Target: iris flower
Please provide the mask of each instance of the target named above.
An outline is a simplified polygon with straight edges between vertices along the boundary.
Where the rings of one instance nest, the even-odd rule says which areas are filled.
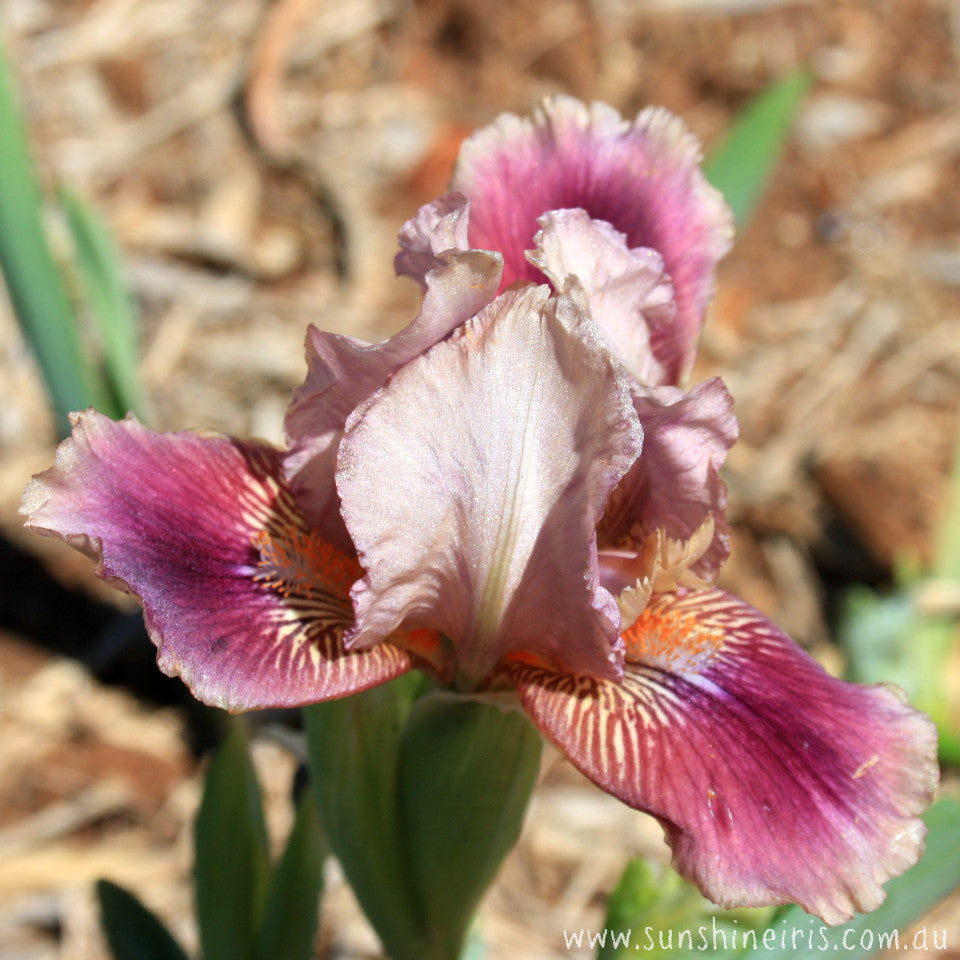
[[[157,434],[128,419],[117,424],[93,412],[78,415],[52,469],[32,480],[23,500],[28,526],[63,539],[97,559],[99,575],[138,596],[164,672],[181,675],[199,699],[234,710],[304,704],[352,694],[417,668],[462,696],[507,694],[575,765],[605,790],[662,822],[678,870],[726,907],[795,901],[832,924],[880,904],[883,882],[914,864],[923,849],[922,813],[938,781],[933,725],[890,688],[854,686],[833,678],[757,610],[712,585],[728,550],[720,466],[737,433],[730,397],[718,379],[684,391],[718,258],[729,244],[730,216],[698,170],[698,146],[679,121],[662,111],[645,111],[631,124],[604,106],[549,100],[531,120],[505,116],[466,143],[450,194],[423,209],[402,231],[398,269],[424,284],[420,317],[393,338],[375,345],[310,329],[307,340],[308,374],[286,417],[288,449],[200,433]]]

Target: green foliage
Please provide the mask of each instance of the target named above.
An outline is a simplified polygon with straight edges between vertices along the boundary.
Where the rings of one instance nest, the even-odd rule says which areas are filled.
[[[196,861],[195,866],[196,902],[201,944],[205,960],[256,960],[258,937],[268,878],[268,847],[260,794],[242,726],[236,723],[210,764],[201,805],[195,824]]]
[[[26,338],[34,350],[56,409],[61,432],[68,432],[67,411],[84,409],[100,399],[83,358],[72,308],[62,276],[54,261],[44,232],[42,198],[32,170],[25,131],[19,113],[12,77],[3,46],[0,42],[0,266],[14,310]]]
[[[236,722],[210,764],[195,829],[196,855],[194,872],[198,922],[203,960],[311,960],[318,921],[323,865],[327,852],[312,796],[306,791],[297,805],[295,821],[280,858],[271,871],[261,798],[242,725]],[[98,885],[104,927],[114,960],[186,960],[186,956],[159,920],[130,893],[105,880]]]
[[[420,935],[407,895],[408,880],[404,870],[400,829],[397,772],[403,727],[420,686],[420,676],[412,674],[354,696],[304,708],[308,743],[312,784],[331,846],[344,868],[359,901],[390,954],[416,942]]]
[[[686,943],[701,945],[700,930],[717,931],[717,937],[732,937],[734,932],[746,929],[758,929],[773,917],[773,909],[721,911],[672,871],[654,866],[642,860],[634,860],[628,864],[609,900],[605,925],[607,936],[598,952],[598,960],[622,960],[627,957],[636,957],[638,952],[655,960],[676,956]],[[630,934],[628,940],[621,937],[625,932]]]
[[[72,190],[60,189],[60,201],[71,235],[79,292],[78,300],[85,305],[87,317],[95,328],[102,357],[104,381],[116,410],[142,412],[143,406],[138,370],[137,319],[123,275],[120,255],[115,243],[102,218],[92,206]]]
[[[271,876],[264,906],[260,937],[259,960],[308,960],[313,954],[313,945],[318,924],[323,864],[327,855],[326,840],[321,830],[314,800],[309,791],[305,791],[298,803],[295,821],[284,850]]]
[[[186,954],[158,918],[132,894],[123,888],[104,879],[97,882],[97,893],[100,906],[102,923],[112,955],[117,960],[187,960]]]
[[[114,418],[142,409],[137,360],[137,319],[124,284],[119,254],[101,217],[75,194],[62,190],[60,198],[72,245],[61,266],[51,247],[45,227],[45,205],[30,158],[26,133],[19,111],[12,75],[0,42],[0,267],[19,325],[38,362],[57,416],[58,428],[63,436],[69,431],[67,413],[93,406]],[[95,328],[95,342],[100,351],[95,362],[88,353],[77,316],[85,316]]]
[[[503,859],[516,841],[539,765],[541,737],[519,713],[429,690],[419,676],[409,676],[356,696],[306,708],[307,728],[314,784],[330,842],[370,920],[393,960],[453,960],[461,955],[473,912]]]
[[[742,229],[754,211],[780,157],[786,138],[802,98],[809,88],[811,80],[807,70],[799,69],[790,73],[757,96],[745,108],[727,132],[722,144],[708,158],[704,166],[705,176],[725,197],[733,212],[737,226]]]
[[[399,775],[407,870],[418,889],[425,929],[433,935],[436,956],[458,957],[466,930],[483,895],[505,857],[517,841],[539,767],[542,740],[523,714],[443,694],[423,697],[413,707],[403,734]]]

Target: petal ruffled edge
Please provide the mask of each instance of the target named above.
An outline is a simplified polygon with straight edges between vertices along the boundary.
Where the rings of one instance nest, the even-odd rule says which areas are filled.
[[[885,897],[881,884],[912,866],[922,853],[925,827],[918,815],[930,804],[938,779],[935,726],[889,687],[860,687],[834,679],[754,608],[719,590],[657,596],[626,639],[628,663],[622,683],[554,673],[526,664],[509,665],[509,675],[534,723],[590,778],[623,801],[656,816],[664,826],[677,869],[722,906],[753,906],[794,901],[833,925],[876,908]]]
[[[682,120],[663,108],[647,107],[630,123],[606,103],[587,104],[560,94],[543,101],[530,118],[505,113],[464,141],[450,188],[470,198],[469,246],[500,250],[504,255],[504,286],[517,279],[540,280],[535,268],[524,260],[524,252],[532,248],[538,218],[551,210],[578,208],[626,235],[628,248],[648,247],[660,253],[673,284],[678,310],[674,321],[654,327],[651,342],[653,352],[666,371],[664,382],[680,383],[691,370],[707,305],[714,292],[716,265],[733,244],[733,217],[721,194],[707,182],[699,167],[702,157],[699,141]]]
[[[97,575],[141,600],[149,633],[158,650],[158,665],[167,675],[180,675],[199,700],[231,710],[294,706],[355,693],[412,669],[412,655],[391,643],[363,652],[346,652],[341,635],[353,623],[348,589],[361,572],[354,559],[330,546],[305,524],[282,477],[280,453],[267,445],[211,435],[152,433],[131,417],[117,423],[93,411],[72,415],[73,433],[58,449],[55,466],[29,482],[21,510],[30,529],[59,538],[97,560]]]
[[[445,251],[469,249],[468,233],[469,213],[469,200],[460,193],[448,193],[421,207],[415,216],[406,222],[400,230],[398,238],[401,249],[394,259],[396,274],[410,277],[425,287],[427,273],[443,265]]]
[[[498,255],[480,251],[445,250],[440,257],[431,256],[431,266],[424,278],[426,291],[418,318],[388,340],[372,343],[321,331],[311,325],[306,336],[307,378],[295,391],[284,424],[289,450],[285,458],[285,472],[300,508],[312,525],[343,550],[353,549],[340,514],[334,479],[337,449],[345,423],[352,411],[378,390],[395,371],[436,344],[489,303],[496,294],[500,279],[501,261]]]
[[[651,349],[651,331],[674,320],[676,313],[672,284],[664,272],[663,258],[656,251],[645,248],[628,249],[625,236],[604,221],[592,220],[584,210],[554,210],[539,218],[540,229],[534,239],[536,249],[527,253],[527,259],[548,277],[556,290],[566,292],[578,284],[587,301],[590,314],[600,328],[615,354],[636,382],[653,385],[665,382],[665,371]]]
[[[616,642],[619,615],[611,594],[599,586],[595,544],[595,524],[609,493],[639,453],[641,438],[626,380],[591,321],[569,297],[550,297],[548,288],[527,286],[505,293],[451,338],[397,372],[385,387],[351,417],[339,450],[338,484],[344,516],[367,574],[354,589],[358,623],[346,643],[373,643],[397,629],[427,627],[444,633],[455,647],[461,687],[477,686],[509,649],[526,649],[551,662],[610,676],[619,673],[621,653]]]
[[[709,582],[714,580],[729,552],[729,529],[725,518],[726,488],[718,473],[739,433],[731,396],[720,378],[713,378],[685,393],[674,387],[645,388],[635,384],[632,389],[635,409],[644,431],[644,451],[609,500],[598,530],[598,541],[602,554],[610,553],[613,561],[607,569],[622,571],[628,568],[623,558],[640,553],[647,538],[660,529],[670,540],[685,541],[691,538],[709,516],[714,520],[713,541],[690,568],[692,573]],[[615,593],[632,584],[616,577],[604,582]]]

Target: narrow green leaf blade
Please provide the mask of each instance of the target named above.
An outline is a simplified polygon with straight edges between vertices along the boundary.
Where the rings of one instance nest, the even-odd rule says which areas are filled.
[[[723,193],[733,212],[738,228],[742,228],[754,211],[776,165],[797,109],[811,82],[810,74],[802,68],[790,73],[753,99],[734,122],[719,148],[713,152],[704,165],[704,172],[708,180]]]
[[[316,935],[323,880],[323,864],[328,852],[321,828],[314,798],[306,790],[298,803],[295,820],[282,855],[272,874],[266,898],[259,953],[260,960],[311,960]]]
[[[268,875],[268,846],[260,793],[242,725],[237,721],[210,763],[201,805],[195,824],[196,859],[195,874],[197,913],[204,960],[256,960],[258,938]]]
[[[97,330],[106,377],[117,406],[123,412],[143,413],[142,393],[138,372],[138,324],[132,301],[124,279],[121,259],[115,243],[102,218],[95,208],[73,191],[61,188],[60,197],[73,242],[75,257],[75,265],[90,319]]]
[[[68,412],[98,405],[93,376],[86,364],[80,345],[74,313],[61,275],[52,257],[43,228],[41,196],[33,174],[24,127],[19,112],[12,75],[3,45],[0,41],[0,267],[20,326],[38,361],[54,406],[61,435],[69,433]]]
[[[187,955],[159,919],[133,894],[108,880],[101,880],[95,885],[100,906],[102,925],[114,960],[187,960]]]

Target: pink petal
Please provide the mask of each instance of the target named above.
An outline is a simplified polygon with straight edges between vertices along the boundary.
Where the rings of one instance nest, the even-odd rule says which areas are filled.
[[[645,388],[633,386],[634,405],[644,431],[644,451],[611,498],[597,534],[601,550],[622,554],[638,551],[648,535],[661,528],[674,540],[688,540],[709,515],[715,520],[714,543],[690,571],[712,581],[729,552],[727,523],[725,519],[726,487],[717,474],[738,434],[732,399],[719,377],[702,383],[686,394],[674,387]],[[615,593],[629,584],[611,579],[604,582]]]
[[[265,445],[194,433],[157,434],[147,430],[131,418],[118,423],[92,411],[73,416],[74,434],[59,447],[55,466],[32,480],[22,501],[27,526],[62,539],[98,560],[98,575],[140,598],[163,672],[181,676],[199,700],[230,709],[290,706],[346,695],[383,682],[410,669],[411,656],[391,643],[358,654],[344,651],[341,634],[353,623],[348,589],[361,572],[355,560],[327,544],[304,524],[282,476],[279,452]]]
[[[443,254],[450,250],[469,250],[468,233],[469,201],[460,194],[452,193],[443,196],[420,208],[416,216],[407,222],[401,230],[398,238],[401,248],[395,259],[395,268],[398,275],[407,275],[425,286],[427,273],[444,264]]]
[[[627,249],[625,236],[603,221],[594,221],[582,210],[557,210],[543,215],[539,221],[542,227],[535,238],[537,248],[527,259],[544,272],[557,290],[567,290],[574,277],[587,298],[590,314],[600,327],[612,349],[638,383],[653,384],[665,382],[665,371],[651,350],[651,330],[674,321],[676,309],[671,282],[664,274],[662,256],[648,248]]]
[[[529,120],[506,113],[465,142],[450,187],[470,199],[469,242],[473,248],[500,250],[504,256],[504,287],[517,279],[540,280],[540,274],[523,256],[532,247],[539,217],[548,211],[581,208],[594,220],[606,221],[625,236],[628,248],[651,248],[662,255],[667,273],[672,280],[677,304],[676,322],[654,328],[651,349],[665,370],[667,382],[677,383],[690,371],[707,303],[713,292],[715,265],[730,247],[734,222],[721,196],[701,175],[699,143],[678,118],[663,109],[647,108],[631,124],[605,104],[585,105],[570,97],[560,96],[546,100]]]
[[[351,547],[339,513],[334,480],[336,452],[344,424],[352,411],[385,383],[389,375],[433,345],[494,299],[500,276],[500,257],[477,251],[458,252],[448,251],[439,266],[425,275],[426,290],[420,314],[410,325],[388,340],[373,344],[353,338],[322,332],[312,326],[308,330],[306,346],[308,373],[304,384],[296,390],[284,424],[290,448],[284,467],[298,504],[308,520],[343,550]]]
[[[371,644],[399,629],[429,627],[448,636],[456,652],[461,686],[476,687],[507,650],[533,651],[549,662],[604,676],[617,676],[621,653],[616,644],[618,613],[611,595],[598,586],[594,528],[607,496],[637,455],[641,441],[626,382],[592,324],[568,297],[549,298],[547,288],[526,287],[505,293],[451,338],[397,372],[386,387],[350,419],[340,449],[338,483],[344,517],[368,575],[354,589],[358,623],[347,644]]]
[[[675,867],[718,903],[730,907],[794,901],[832,925],[877,907],[885,897],[881,884],[912,866],[922,853],[925,828],[918,816],[929,804],[938,779],[935,726],[890,688],[854,686],[832,678],[758,612],[738,599],[712,589],[682,596],[659,594],[625,637],[628,661],[623,682],[564,675],[521,664],[510,668],[522,702],[536,723],[588,777],[622,800],[661,819],[673,850]]]

